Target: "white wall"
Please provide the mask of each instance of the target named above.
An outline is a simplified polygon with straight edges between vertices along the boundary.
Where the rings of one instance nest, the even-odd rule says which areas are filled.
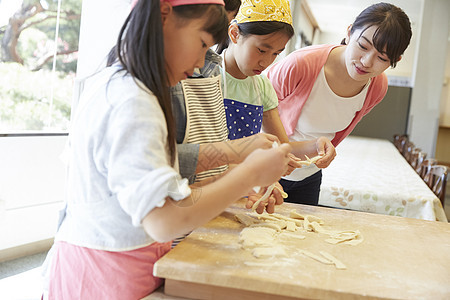
[[[408,127],[408,134],[416,146],[420,148],[431,156],[434,156],[435,152],[439,122],[442,87],[444,81],[445,61],[446,63],[449,31],[450,15],[450,1],[446,0],[424,0],[423,12],[420,31],[418,38],[419,42],[418,44],[415,68],[414,73],[414,86],[411,99],[410,117]]]
[[[440,124],[441,126],[450,127],[450,35],[449,38],[447,45],[447,55],[446,62],[445,77],[444,82],[442,88],[441,100],[440,113]]]
[[[130,6],[131,0],[83,0],[82,11],[82,15],[80,27],[79,52],[77,71],[77,78],[81,78],[90,75],[104,66],[106,56],[111,48],[116,43],[118,34],[123,23],[130,11]]]
[[[63,151],[67,137],[65,136],[37,136],[13,137],[0,137],[0,201],[6,209],[14,209],[27,206],[39,205],[43,203],[61,202],[64,200],[65,180],[65,166],[59,157]]]
[[[411,25],[413,34],[410,43],[403,56],[401,62],[399,62],[395,68],[389,68],[386,73],[391,79],[391,84],[405,86],[411,86],[417,46],[418,42],[417,37],[420,26],[420,23],[414,22]],[[356,10],[353,16],[348,15],[347,22],[342,27],[331,32],[321,32],[317,42],[317,44],[339,44],[343,38],[345,38],[347,32],[347,28],[354,20],[361,11]],[[416,13],[408,10],[407,6],[404,8],[398,4],[411,19],[417,19]],[[399,84],[395,84],[394,80],[400,81],[401,79],[405,79],[404,83]]]

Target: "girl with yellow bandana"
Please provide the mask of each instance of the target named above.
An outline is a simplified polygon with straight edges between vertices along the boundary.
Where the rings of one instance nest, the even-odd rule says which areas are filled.
[[[275,134],[283,144],[289,142],[278,113],[278,99],[275,91],[267,77],[261,73],[274,62],[275,58],[284,50],[285,46],[294,33],[290,8],[288,0],[243,0],[235,19],[231,23],[228,30],[228,45],[221,45],[217,51],[222,54],[224,60],[222,69],[224,100],[229,136],[230,140],[246,137],[260,132],[261,128],[267,133]],[[301,168],[295,155],[302,157],[306,154],[310,157],[321,155],[324,156],[315,163],[318,167],[323,168],[329,166],[335,155],[335,150],[328,138],[320,137],[310,141],[292,143],[294,155],[291,156],[290,168]]]

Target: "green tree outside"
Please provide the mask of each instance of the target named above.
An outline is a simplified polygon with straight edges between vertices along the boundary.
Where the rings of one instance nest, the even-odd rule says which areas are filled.
[[[23,0],[19,9],[15,11],[6,24],[0,27],[0,133],[11,132],[38,131],[67,131],[70,115],[70,111],[77,60],[78,43],[81,9],[81,0],[62,0],[61,5],[56,55],[55,72],[53,72],[53,60],[55,49],[55,40],[58,2],[54,0],[45,1],[33,0]]]

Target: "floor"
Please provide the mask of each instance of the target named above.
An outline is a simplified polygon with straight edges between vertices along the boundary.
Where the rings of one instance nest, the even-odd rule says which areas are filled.
[[[42,288],[41,266],[45,259],[47,252],[43,252],[41,253],[18,259],[6,262],[0,263],[0,299],[11,300],[39,300],[41,296]],[[445,204],[445,211],[448,219],[450,220],[450,181],[447,186],[447,192]]]
[[[45,259],[47,252],[40,253],[22,258],[0,263],[0,299],[11,300],[37,300],[41,299],[43,280],[42,282],[41,267]]]

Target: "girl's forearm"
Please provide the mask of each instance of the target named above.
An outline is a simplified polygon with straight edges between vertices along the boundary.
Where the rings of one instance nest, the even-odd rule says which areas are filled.
[[[237,164],[243,161],[248,154],[245,150],[247,146],[251,143],[251,139],[240,139],[236,140],[229,140],[220,142],[204,144],[200,145],[198,161],[196,171],[197,173],[215,168],[223,165],[232,164]]]
[[[204,224],[218,215],[234,202],[240,198],[247,195],[248,191],[254,186],[254,177],[251,170],[238,166],[226,175],[218,179],[214,184],[210,184],[200,188],[194,188],[190,197],[180,201],[174,201],[168,198],[163,208],[156,208],[149,213],[144,219],[143,226],[153,239],[161,242],[170,240],[189,232],[194,229]]]

